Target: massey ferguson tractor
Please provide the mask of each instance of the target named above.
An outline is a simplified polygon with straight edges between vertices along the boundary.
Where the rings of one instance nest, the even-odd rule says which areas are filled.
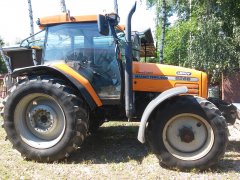
[[[202,170],[214,166],[224,154],[228,139],[227,122],[221,111],[212,103],[206,99],[208,86],[206,73],[191,69],[168,65],[140,62],[140,48],[143,41],[147,42],[149,38],[148,32],[143,38],[138,36],[131,31],[131,20],[136,8],[136,3],[129,12],[126,25],[122,26],[118,25],[119,21],[119,15],[113,13],[104,15],[74,16],[64,14],[39,19],[38,23],[42,31],[22,41],[19,48],[5,49],[5,55],[9,57],[9,61],[12,71],[10,75],[15,83],[9,90],[8,95],[4,101],[3,117],[4,121],[3,127],[7,133],[7,137],[16,149],[27,159],[42,162],[52,162],[66,158],[74,151],[81,147],[87,135],[95,131],[106,119],[111,120],[118,118],[139,120],[138,140],[143,143],[147,142],[162,164],[170,168],[187,169],[196,168]],[[32,58],[32,49],[36,49],[38,65],[33,65]]]

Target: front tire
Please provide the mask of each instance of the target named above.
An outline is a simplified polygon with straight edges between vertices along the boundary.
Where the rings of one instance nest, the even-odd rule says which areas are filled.
[[[150,121],[149,128],[149,142],[152,149],[161,162],[163,164],[170,168],[175,169],[187,170],[189,169],[196,168],[200,170],[206,169],[216,164],[223,155],[227,144],[227,128],[224,117],[222,116],[220,112],[213,104],[206,100],[199,97],[187,96],[177,96],[179,97],[174,97],[157,109]]]
[[[88,108],[81,98],[77,96],[77,94],[73,88],[67,86],[65,82],[54,78],[31,77],[22,81],[12,88],[10,94],[7,99],[4,109],[4,128],[7,134],[8,139],[10,140],[14,148],[18,150],[22,155],[28,159],[44,162],[50,162],[60,160],[66,157],[83,143],[83,141],[86,136],[88,129]]]

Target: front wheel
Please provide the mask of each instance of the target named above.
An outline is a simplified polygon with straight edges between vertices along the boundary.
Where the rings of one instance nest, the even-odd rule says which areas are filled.
[[[224,153],[227,143],[227,128],[224,117],[222,116],[220,112],[213,104],[206,100],[198,97],[186,96],[179,96],[171,99],[162,106],[157,109],[149,124],[149,143],[157,157],[160,159],[161,163],[171,168],[184,169],[189,169],[196,168],[202,170],[206,169],[217,163]]]

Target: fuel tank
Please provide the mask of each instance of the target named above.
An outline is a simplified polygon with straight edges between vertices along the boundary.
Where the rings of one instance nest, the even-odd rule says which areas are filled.
[[[133,62],[133,91],[156,92],[162,92],[166,90],[174,87],[183,86],[187,86],[189,90],[188,94],[199,96],[207,98],[207,91],[208,87],[207,74],[201,71],[195,70],[193,69],[176,66],[160,64],[151,63]]]

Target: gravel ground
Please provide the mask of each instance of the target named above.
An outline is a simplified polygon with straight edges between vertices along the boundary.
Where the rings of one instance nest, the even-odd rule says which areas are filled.
[[[240,179],[240,141],[232,141],[230,142],[224,157],[215,168],[204,172],[200,172],[193,170],[190,172],[182,172],[166,169],[160,166],[157,159],[150,151],[147,145],[144,145],[138,142],[136,138],[138,127],[138,123],[118,122],[109,122],[104,124],[96,135],[88,137],[83,148],[72,154],[68,160],[56,163],[40,163],[24,160],[17,151],[12,149],[10,143],[4,139],[5,135],[4,129],[0,128],[0,162],[0,179],[82,179],[162,179],[224,179]]]

